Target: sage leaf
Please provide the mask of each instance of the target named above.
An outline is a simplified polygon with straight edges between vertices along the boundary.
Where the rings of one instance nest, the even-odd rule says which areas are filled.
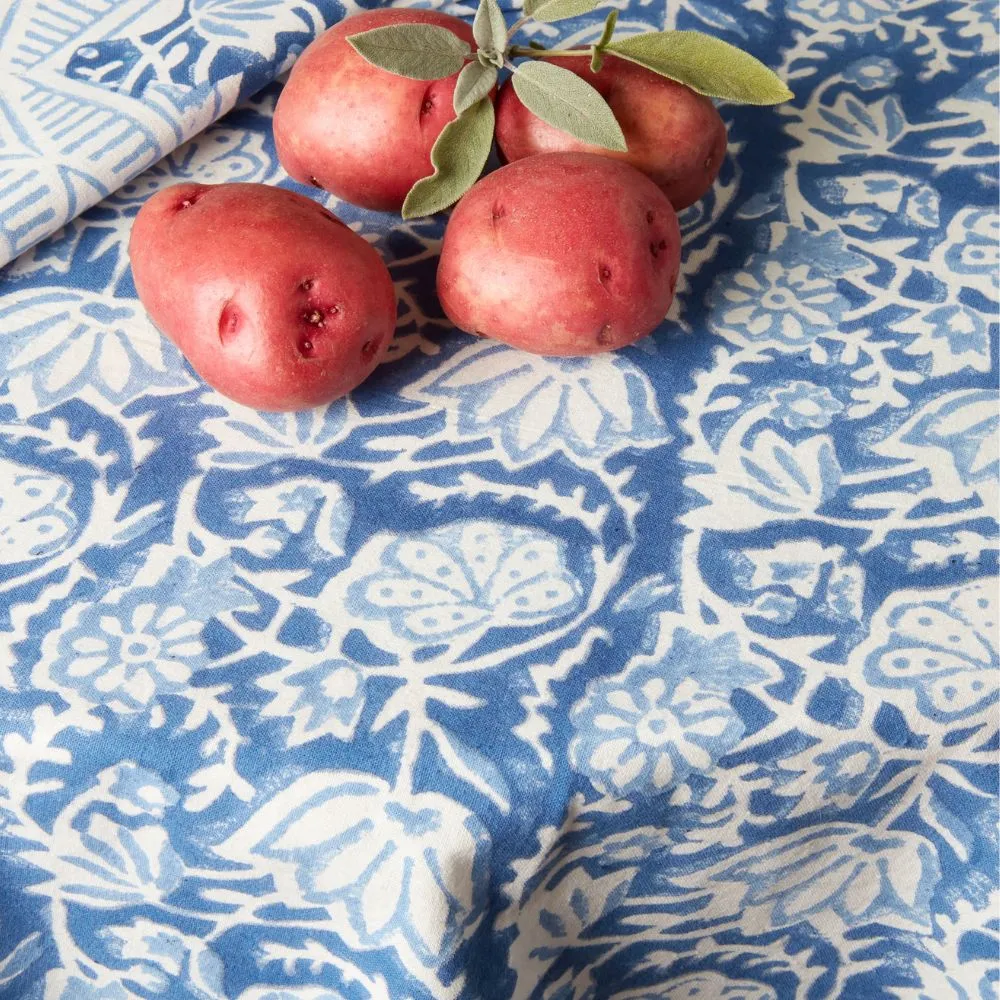
[[[358,53],[371,64],[396,75],[419,80],[432,80],[445,78],[459,72],[471,50],[470,46],[448,29],[436,25],[408,23],[383,26],[349,36],[347,40]]]
[[[747,104],[774,105],[791,99],[794,95],[775,73],[751,55],[724,41],[696,31],[665,31],[640,34],[611,42],[605,47],[607,51],[685,85],[706,96]]]
[[[507,36],[507,28],[505,18],[497,0],[480,0],[473,24],[473,34],[478,48],[501,52],[506,48]]]
[[[435,169],[433,174],[416,182],[407,195],[402,208],[402,216],[407,219],[430,215],[452,205],[475,183],[484,168],[492,146],[494,126],[494,110],[492,102],[485,97],[445,126],[431,149],[431,161]]]
[[[590,13],[597,7],[600,0],[525,0],[524,7],[524,13],[538,21],[554,22]]]
[[[610,108],[595,88],[580,77],[565,68],[539,61],[531,61],[516,65],[512,78],[515,93],[529,110],[546,122],[570,134],[584,142],[611,150],[626,151],[627,145],[620,126]]]
[[[459,75],[454,92],[453,103],[456,114],[461,115],[469,108],[480,100],[486,97],[496,83],[498,75],[496,67],[489,65],[485,66],[478,62],[470,62],[463,69]]]

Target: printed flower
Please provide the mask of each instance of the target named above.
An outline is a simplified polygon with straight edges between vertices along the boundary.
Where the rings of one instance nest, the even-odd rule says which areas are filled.
[[[990,327],[984,314],[957,302],[938,306],[926,312],[894,325],[894,329],[915,337],[904,349],[905,353],[918,356],[931,355],[932,374],[936,376],[953,374],[965,368],[986,372],[990,370]]]
[[[345,906],[351,928],[364,948],[402,941],[426,964],[436,963],[451,952],[465,932],[481,917],[480,866],[489,847],[488,833],[476,817],[454,801],[438,793],[421,792],[399,797],[382,779],[359,773],[315,771],[303,776],[261,806],[248,822],[215,850],[223,857],[244,862],[263,858],[289,902],[326,906],[334,912]]]
[[[688,512],[683,519],[686,524],[718,530],[744,530],[775,521],[808,517],[834,496],[839,489],[842,473],[832,436],[814,435],[793,444],[770,429],[764,429],[755,434],[750,448],[743,439],[733,448],[725,441],[719,451],[716,468],[711,473],[696,473],[685,478],[685,486],[698,492],[711,503]],[[724,519],[719,517],[719,509],[727,511]]]
[[[823,798],[835,802],[842,800],[851,801],[857,798],[868,785],[878,770],[880,763],[880,756],[871,743],[849,741],[831,750],[817,754],[814,758],[814,765],[819,765],[819,773],[814,775],[815,784],[824,786]]]
[[[209,663],[208,652],[200,636],[206,623],[219,612],[254,604],[247,592],[232,583],[232,564],[225,558],[204,566],[184,556],[168,562],[164,546],[154,545],[128,587],[116,588],[94,603],[78,602],[72,605],[60,623],[43,639],[42,658],[35,666],[31,678],[38,687],[73,690],[91,703],[107,705],[119,713],[143,711],[161,697],[187,691],[192,674]]]
[[[915,460],[926,468],[934,487],[936,500],[957,501],[978,495],[987,506],[995,496],[998,468],[996,434],[999,423],[996,389],[979,389],[962,389],[933,396],[904,423],[886,438],[870,446],[872,452],[896,460]]]
[[[984,291],[996,290],[1000,285],[1000,222],[995,211],[991,210],[976,209],[962,213],[949,227],[949,236],[953,237],[944,256],[947,265],[956,274],[966,279],[977,279],[975,283],[983,286]]]
[[[819,187],[825,201],[834,206],[840,225],[851,225],[872,233],[878,232],[891,219],[893,231],[900,226],[915,226],[926,229],[938,229],[940,221],[940,196],[935,188],[919,179],[885,171],[853,171],[819,181]]]
[[[303,477],[284,479],[272,485],[247,489],[231,501],[234,519],[245,525],[262,524],[242,543],[252,551],[263,543],[278,547],[273,551],[254,552],[265,557],[271,557],[293,536],[301,536],[306,545],[320,558],[344,555],[344,543],[353,515],[353,503],[339,484]]]
[[[69,686],[75,688],[95,703],[106,702],[122,713],[146,708],[157,695],[176,693],[185,689],[193,671],[203,666],[207,660],[205,647],[199,637],[204,623],[188,616],[183,608],[175,605],[159,606],[152,601],[136,604],[125,599],[119,604],[100,604],[83,609],[76,626],[64,634],[59,643],[60,656],[51,672]]]
[[[52,873],[53,879],[36,887],[49,896],[63,896],[90,907],[113,909],[123,906],[159,903],[181,884],[184,870],[183,862],[171,844],[166,830],[159,825],[128,826],[115,822],[101,812],[91,812],[83,830],[62,838],[58,851],[30,850],[24,853],[26,860]]]
[[[808,162],[812,165],[837,163],[848,160],[861,162],[861,158],[891,155],[910,127],[899,95],[894,93],[867,102],[855,92],[845,90],[840,92],[832,104],[811,103],[803,117],[789,124],[788,132],[808,147]],[[918,184],[917,179],[903,177],[900,183],[906,185]],[[848,181],[852,174],[848,170],[839,179]]]
[[[392,541],[382,552],[382,569],[352,586],[352,607],[366,618],[387,618],[395,634],[425,644],[451,638],[478,628],[539,625],[555,617],[568,615],[578,607],[583,593],[579,580],[566,568],[563,545],[543,531],[484,521],[467,521]]]
[[[772,414],[790,429],[817,428],[826,427],[836,415],[844,410],[844,405],[825,387],[802,381],[796,381],[783,388],[772,391],[771,398],[777,404]]]
[[[835,930],[880,922],[903,929],[924,932],[930,927],[930,899],[942,873],[933,846],[923,837],[910,831],[875,832],[858,824],[844,823],[800,831],[744,849],[734,864],[729,858],[708,869],[699,868],[696,874],[678,877],[679,884],[713,885],[748,920],[760,921],[755,926],[786,927],[808,920],[818,931],[834,934]]]
[[[297,746],[327,734],[345,740],[352,738],[365,703],[364,679],[358,667],[349,661],[336,658],[304,669],[294,663],[280,671],[260,678],[257,682],[261,688],[274,693],[274,697],[261,711],[262,717],[291,717],[292,723],[287,746]]]
[[[109,925],[96,932],[114,956],[128,964],[126,982],[135,983],[156,994],[187,995],[206,999],[223,996],[223,964],[219,956],[196,937],[183,934],[175,927],[139,917],[127,925]]]
[[[843,77],[846,82],[854,83],[862,89],[866,90],[891,87],[900,74],[899,70],[891,60],[875,56],[858,60],[850,64],[843,72]]]
[[[124,986],[117,982],[98,984],[74,975],[65,980],[65,969],[57,968],[48,972],[47,977],[52,986],[46,990],[45,996],[57,996],[54,990],[63,985],[62,992],[58,994],[59,1000],[134,1000]]]
[[[61,476],[4,459],[0,464],[0,567],[55,554],[68,544],[77,526],[77,519],[68,506],[72,493],[71,484]]]
[[[759,672],[740,661],[739,646],[733,634],[708,641],[677,628],[668,652],[661,660],[628,669],[622,674],[592,682],[571,713],[575,734],[568,749],[571,763],[598,787],[625,794],[654,795],[685,780],[691,772],[708,772],[722,755],[738,744],[745,727],[729,703],[731,689],[748,679],[759,679]]]
[[[814,539],[798,538],[793,541],[781,541],[766,549],[742,549],[735,556],[734,580],[744,590],[757,591],[770,587],[765,594],[758,596],[753,606],[771,620],[788,622],[795,615],[801,603],[808,603],[814,612],[835,618],[860,620],[865,578],[863,568],[849,560],[841,546],[825,546]],[[782,599],[776,603],[766,600],[772,596]]]
[[[124,814],[132,816],[146,815],[162,818],[166,810],[180,800],[176,789],[162,780],[157,773],[130,761],[123,762],[107,770],[98,777],[101,783],[108,787],[109,797]]]
[[[747,269],[724,274],[717,280],[710,294],[709,326],[717,333],[738,343],[766,341],[783,350],[796,350],[808,345],[817,335],[835,328],[846,303],[833,281],[804,264],[789,267],[776,260],[753,257]]]
[[[211,466],[254,468],[283,458],[316,459],[343,437],[359,419],[349,399],[341,399],[328,406],[303,411],[274,413],[249,409],[220,396],[212,399],[213,407],[216,403],[227,412],[222,416],[208,416],[203,423],[204,430],[218,441],[219,448],[211,453]]]
[[[451,405],[459,433],[464,437],[482,437],[486,432],[499,441],[509,457],[519,464],[534,461],[551,454],[566,453],[582,458],[600,458],[627,447],[651,447],[671,440],[647,376],[621,352],[586,358],[543,358],[486,342],[462,349],[436,370],[403,390],[404,396],[439,405],[443,399]]]
[[[48,407],[78,396],[88,385],[111,403],[120,404],[156,388],[187,388],[194,384],[175,348],[151,325],[135,300],[68,288],[15,290],[6,293],[0,306],[0,326],[5,332],[0,339],[0,367],[15,387],[23,385],[32,392],[40,405]]]
[[[912,692],[919,713],[941,725],[972,718],[997,702],[1000,691],[998,676],[1000,661],[996,644],[997,596],[990,583],[973,583],[954,590],[947,588],[916,594],[904,591],[890,598],[874,617],[870,638],[855,650],[853,663],[862,665],[867,681],[877,687]]]
[[[647,672],[635,674],[630,685],[620,686],[603,682],[595,687],[584,706],[572,712],[576,736],[570,752],[573,763],[597,784],[621,792],[655,793],[684,780],[691,771],[709,771],[718,757],[738,743],[744,727],[730,706],[728,698],[718,692],[705,690],[691,677],[672,684]]]

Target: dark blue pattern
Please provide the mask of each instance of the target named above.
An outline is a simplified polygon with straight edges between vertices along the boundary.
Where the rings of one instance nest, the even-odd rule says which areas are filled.
[[[276,90],[269,88],[16,261],[0,277],[0,847],[5,906],[0,932],[0,997],[123,1000],[133,996],[254,1000],[432,997],[656,1000],[982,1000],[997,997],[997,214],[995,27],[988,4],[887,0],[798,0],[749,8],[687,0],[670,24],[720,33],[782,68],[798,96],[781,111],[725,108],[732,151],[712,196],[683,214],[685,256],[677,306],[654,337],[617,355],[569,361],[533,357],[449,331],[432,293],[439,220],[412,224],[328,202],[386,255],[398,285],[401,324],[390,359],[351,399],[314,413],[262,416],[209,392],[149,324],[136,301],[124,249],[131,218],[153,189],[182,180],[284,183],[268,128]],[[216,32],[211,62],[195,44],[176,73],[239,71],[250,90],[271,73],[230,31],[251,30],[275,5],[254,0],[194,1],[142,41]],[[119,33],[74,54],[68,73],[155,90]],[[649,24],[654,10],[635,2],[620,23]],[[569,24],[568,36],[586,43],[599,28]],[[277,49],[301,43],[291,28]]]

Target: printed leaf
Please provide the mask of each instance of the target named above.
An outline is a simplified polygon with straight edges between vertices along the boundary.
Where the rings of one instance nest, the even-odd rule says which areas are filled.
[[[486,97],[496,83],[498,74],[496,68],[491,65],[485,66],[478,62],[473,62],[466,65],[460,74],[454,91],[453,102],[456,114],[461,115],[469,108],[480,100]]]
[[[512,78],[515,92],[528,109],[543,120],[585,142],[611,150],[626,151],[627,147],[623,133],[610,108],[595,88],[575,74],[559,66],[538,61],[533,61],[517,65]]]
[[[407,219],[429,215],[448,207],[460,198],[479,177],[484,167],[492,145],[494,122],[494,108],[488,97],[473,105],[443,129],[431,150],[431,160],[435,170],[434,174],[419,181],[410,189],[403,206],[402,215]]]
[[[507,27],[503,13],[497,0],[481,0],[474,19],[473,32],[476,43],[479,48],[502,52],[506,46]]]
[[[393,74],[419,80],[433,80],[448,77],[460,71],[465,58],[471,53],[471,47],[449,30],[435,25],[410,23],[384,26],[349,36],[348,41],[359,54],[370,63]]]
[[[606,46],[608,51],[685,85],[704,95],[730,101],[759,105],[770,105],[789,100],[794,96],[777,75],[751,55],[721,40],[696,31],[664,31],[637,35],[611,42]]]
[[[598,6],[598,0],[525,0],[524,7],[524,13],[538,21],[554,22],[590,13]]]

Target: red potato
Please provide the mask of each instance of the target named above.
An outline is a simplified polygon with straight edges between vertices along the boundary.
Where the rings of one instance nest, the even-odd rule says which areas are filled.
[[[647,175],[662,189],[678,212],[701,198],[712,186],[726,153],[727,135],[724,123],[710,99],[634,63],[609,55],[598,73],[591,71],[588,58],[575,57],[547,60],[574,72],[596,88],[608,103],[623,130],[629,150],[626,154],[588,145],[539,119],[522,104],[509,81],[501,90],[497,101],[496,142],[508,163],[544,152],[588,152],[624,160]]]
[[[299,410],[326,404],[352,390],[374,370],[391,342],[396,316],[395,293],[388,270],[375,250],[326,209],[305,196],[279,188],[249,183],[218,185],[182,184],[163,189],[146,201],[133,223],[129,248],[136,291],[155,325],[178,346],[204,381],[236,401],[261,410]]]
[[[651,332],[663,319],[672,301],[679,268],[680,236],[675,211],[659,187],[626,163],[586,153],[555,153],[530,157],[505,166],[479,181],[461,200],[447,223],[437,276],[438,296],[449,319],[461,329],[500,340],[533,353],[549,355],[587,355],[626,346]]]
[[[318,186],[355,205],[383,211],[399,211],[408,192],[416,181],[433,173],[429,152],[444,126],[455,118],[453,96],[458,74],[436,81],[411,80],[375,67],[358,54],[347,40],[348,36],[385,25],[408,22],[441,25],[472,45],[472,28],[458,18],[430,10],[394,8],[365,12],[344,20],[311,43],[297,61],[277,103],[272,123],[278,156],[286,171],[296,180]]]

